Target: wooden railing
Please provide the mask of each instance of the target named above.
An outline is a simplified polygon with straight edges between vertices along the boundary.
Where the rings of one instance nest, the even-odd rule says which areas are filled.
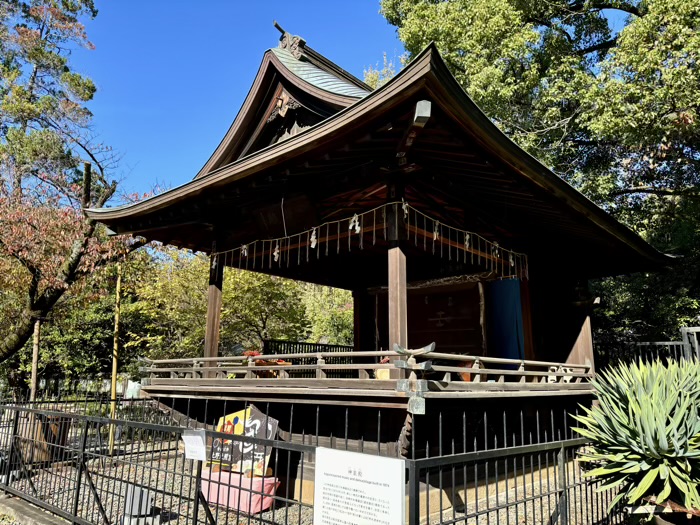
[[[287,356],[285,360],[293,365],[306,365],[315,364],[316,360],[313,356],[319,353],[331,353],[335,355],[325,358],[326,364],[349,364],[353,362],[351,357],[340,357],[336,354],[352,352],[353,346],[289,341],[283,340],[265,340],[263,344],[263,356],[259,357],[264,360],[266,355],[282,355]],[[353,378],[353,370],[345,370],[337,369],[327,371],[326,376],[336,378]],[[295,377],[303,378],[301,377],[311,378],[315,377],[314,369],[302,370],[297,369],[294,373]],[[298,358],[290,358],[289,355],[304,354],[306,357]]]
[[[390,351],[327,352],[210,358],[176,359],[150,361],[141,370],[149,379],[151,385],[181,385],[212,384],[234,388],[249,386],[301,387],[318,389],[329,388],[402,391],[406,388],[422,388],[436,396],[463,391],[513,391],[536,390],[540,391],[583,390],[590,389],[589,380],[593,378],[592,366],[585,364],[568,364],[556,362],[521,360],[440,353],[432,353],[427,356],[406,360],[406,356]],[[338,379],[329,376],[341,370],[347,377]],[[297,359],[305,359],[305,364],[292,364]],[[404,380],[399,389],[396,382],[399,377]],[[342,358],[342,362],[330,363],[333,358]],[[415,385],[406,387],[406,380]]]

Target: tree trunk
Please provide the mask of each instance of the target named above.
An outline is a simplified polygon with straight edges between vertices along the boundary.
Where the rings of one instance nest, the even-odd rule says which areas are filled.
[[[25,311],[21,316],[19,323],[15,327],[14,331],[10,333],[0,341],[0,362],[4,361],[23,348],[32,335],[34,328],[34,317],[31,312]]]

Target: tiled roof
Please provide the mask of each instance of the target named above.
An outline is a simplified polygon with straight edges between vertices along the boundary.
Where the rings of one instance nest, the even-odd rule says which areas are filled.
[[[296,59],[287,49],[273,48],[271,50],[283,64],[287,69],[304,81],[316,87],[335,94],[359,99],[365,97],[369,92],[314,65],[303,59]]]

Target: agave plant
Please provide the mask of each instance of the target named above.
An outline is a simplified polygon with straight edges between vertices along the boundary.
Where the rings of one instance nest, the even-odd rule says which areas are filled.
[[[615,488],[619,491],[611,504],[611,509],[620,502],[632,505],[647,502],[659,505],[666,504],[675,508],[682,505],[686,511],[700,510],[700,496],[697,491],[700,481],[700,362],[663,363],[659,361],[653,363],[623,364],[599,375],[594,385],[599,403],[590,409],[583,407],[585,415],[574,417],[582,426],[574,430],[591,441],[592,445],[582,456],[582,460],[591,464],[592,468],[586,475],[602,480],[600,491]]]

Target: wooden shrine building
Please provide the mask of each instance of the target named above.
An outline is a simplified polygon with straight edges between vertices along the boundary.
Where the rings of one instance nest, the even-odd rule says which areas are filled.
[[[118,234],[131,234],[211,255],[206,340],[201,358],[154,362],[148,371],[151,377],[147,392],[163,396],[404,407],[416,400],[413,410],[425,410],[418,400],[588,394],[594,369],[589,313],[593,303],[586,286],[587,279],[666,267],[669,259],[603,211],[504,135],[473,102],[450,73],[434,44],[428,47],[386,84],[374,90],[306,45],[302,38],[284,32],[277,47],[267,51],[242,109],[219,145],[191,182],[138,203],[112,209],[90,209],[85,212]],[[237,268],[352,290],[354,299],[355,343],[348,360],[334,364],[331,356],[318,351],[300,364],[259,363],[245,357],[218,357],[218,335],[223,268]],[[411,359],[394,348],[420,348],[435,342],[433,353]]]

